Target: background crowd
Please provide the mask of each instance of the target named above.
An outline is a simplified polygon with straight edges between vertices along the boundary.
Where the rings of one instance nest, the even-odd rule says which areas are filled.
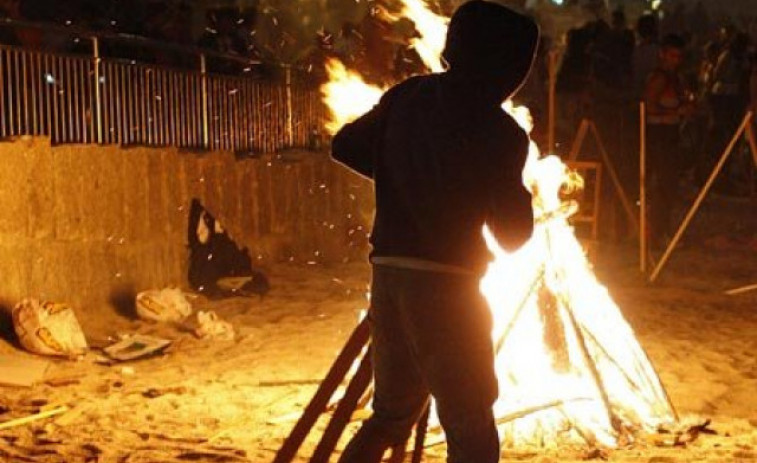
[[[749,109],[757,109],[757,21],[754,16],[716,17],[700,2],[678,2],[662,12],[642,14],[631,26],[621,8],[603,16],[598,15],[579,27],[570,29],[565,36],[561,62],[557,71],[556,85],[558,108],[558,140],[565,145],[571,142],[582,119],[590,119],[597,125],[603,141],[622,177],[627,191],[634,197],[638,194],[639,150],[639,101],[646,104],[648,171],[648,197],[650,201],[650,237],[654,246],[663,247],[674,231],[674,210],[682,195],[679,185],[684,182],[697,189],[703,185]],[[755,186],[753,159],[746,143],[738,146],[714,185],[716,192],[734,195],[753,194]]]
[[[585,0],[566,10],[531,10],[543,26],[543,38],[531,77],[515,99],[530,107],[537,123],[536,140],[544,144],[551,56],[555,56],[558,149],[569,146],[582,119],[594,120],[631,196],[638,187],[639,101],[645,101],[652,112],[662,111],[670,114],[650,114],[650,156],[661,146],[674,147],[676,163],[663,169],[676,171],[666,177],[668,182],[686,178],[701,186],[749,107],[757,111],[757,11],[728,15],[703,1],[664,0],[660,9],[652,11],[629,7],[640,1],[613,2],[630,8],[608,9],[610,2]],[[0,43],[63,53],[92,53],[92,43],[82,30],[102,34],[101,52],[103,56],[198,70],[198,49],[207,52],[209,71],[235,74],[247,71],[262,77],[274,76],[284,65],[297,67],[306,80],[316,86],[326,80],[324,63],[328,57],[336,57],[374,83],[390,84],[426,70],[410,42],[418,33],[411,21],[392,18],[397,11],[397,0],[372,0],[365,2],[326,0],[309,2],[261,0],[246,7],[197,8],[197,3],[186,0],[0,0],[0,17],[59,26],[50,28],[0,26]],[[736,155],[715,187],[723,192],[741,194],[754,189],[750,157]],[[450,15],[458,0],[437,0],[428,2],[439,14]],[[673,47],[680,56],[672,69],[662,69],[661,52]],[[581,9],[566,27],[546,26],[563,21],[559,16]],[[334,11],[358,8],[357,13],[334,15]],[[333,11],[328,19],[318,17],[318,12]],[[658,130],[659,121],[666,122],[668,130]],[[123,40],[123,36],[145,38],[140,40]],[[676,196],[669,190],[661,196]]]

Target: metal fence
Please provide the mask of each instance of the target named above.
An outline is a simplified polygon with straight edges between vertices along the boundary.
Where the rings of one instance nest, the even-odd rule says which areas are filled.
[[[93,56],[55,54],[0,45],[0,137],[27,135],[49,136],[53,143],[93,143],[180,147],[255,153],[272,152],[286,148],[311,146],[313,135],[320,132],[325,116],[325,108],[316,89],[309,85],[294,72],[286,68],[284,81],[271,81],[237,76],[217,75],[205,72],[204,57],[200,71],[188,71],[112,58],[100,58],[95,39]]]

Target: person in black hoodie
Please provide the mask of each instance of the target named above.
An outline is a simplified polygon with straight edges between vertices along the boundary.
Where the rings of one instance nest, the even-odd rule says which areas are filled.
[[[404,443],[427,402],[432,395],[448,441],[448,462],[498,462],[499,444],[492,407],[498,395],[491,336],[492,318],[486,302],[479,291],[479,280],[492,257],[482,237],[482,227],[487,224],[502,247],[513,251],[530,238],[533,227],[531,196],[521,181],[529,143],[527,135],[499,105],[519,88],[529,72],[538,43],[539,29],[531,19],[492,2],[473,0],[462,5],[451,18],[443,56],[449,68],[443,73],[411,78],[389,90],[371,111],[341,129],[333,139],[332,157],[375,182],[376,212],[371,236],[373,273],[369,314],[375,387],[373,412],[343,452],[340,463],[380,461],[385,451]]]

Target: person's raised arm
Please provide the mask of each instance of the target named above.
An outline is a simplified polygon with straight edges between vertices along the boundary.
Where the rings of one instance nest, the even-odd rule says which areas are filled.
[[[492,173],[489,186],[490,196],[490,204],[487,221],[489,227],[500,246],[507,251],[513,251],[517,249],[530,239],[533,231],[533,219],[532,198],[530,193],[523,184],[522,174],[528,154],[529,146],[529,138],[522,129],[516,129],[512,145],[507,147],[508,152],[504,162],[498,164],[502,167],[500,171]]]
[[[372,179],[374,168],[374,157],[382,136],[383,126],[382,122],[385,111],[385,103],[384,99],[367,113],[352,122],[347,124],[338,131],[332,142],[332,150],[331,154],[334,159],[360,174]]]

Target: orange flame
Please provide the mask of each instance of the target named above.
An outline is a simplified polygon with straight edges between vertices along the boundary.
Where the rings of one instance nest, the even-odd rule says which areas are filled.
[[[345,124],[368,112],[379,100],[385,89],[367,84],[358,73],[348,70],[341,61],[331,58],[326,63],[326,67],[329,77],[329,81],[321,87],[321,93],[330,111],[331,117],[325,126],[328,133],[333,134]]]

